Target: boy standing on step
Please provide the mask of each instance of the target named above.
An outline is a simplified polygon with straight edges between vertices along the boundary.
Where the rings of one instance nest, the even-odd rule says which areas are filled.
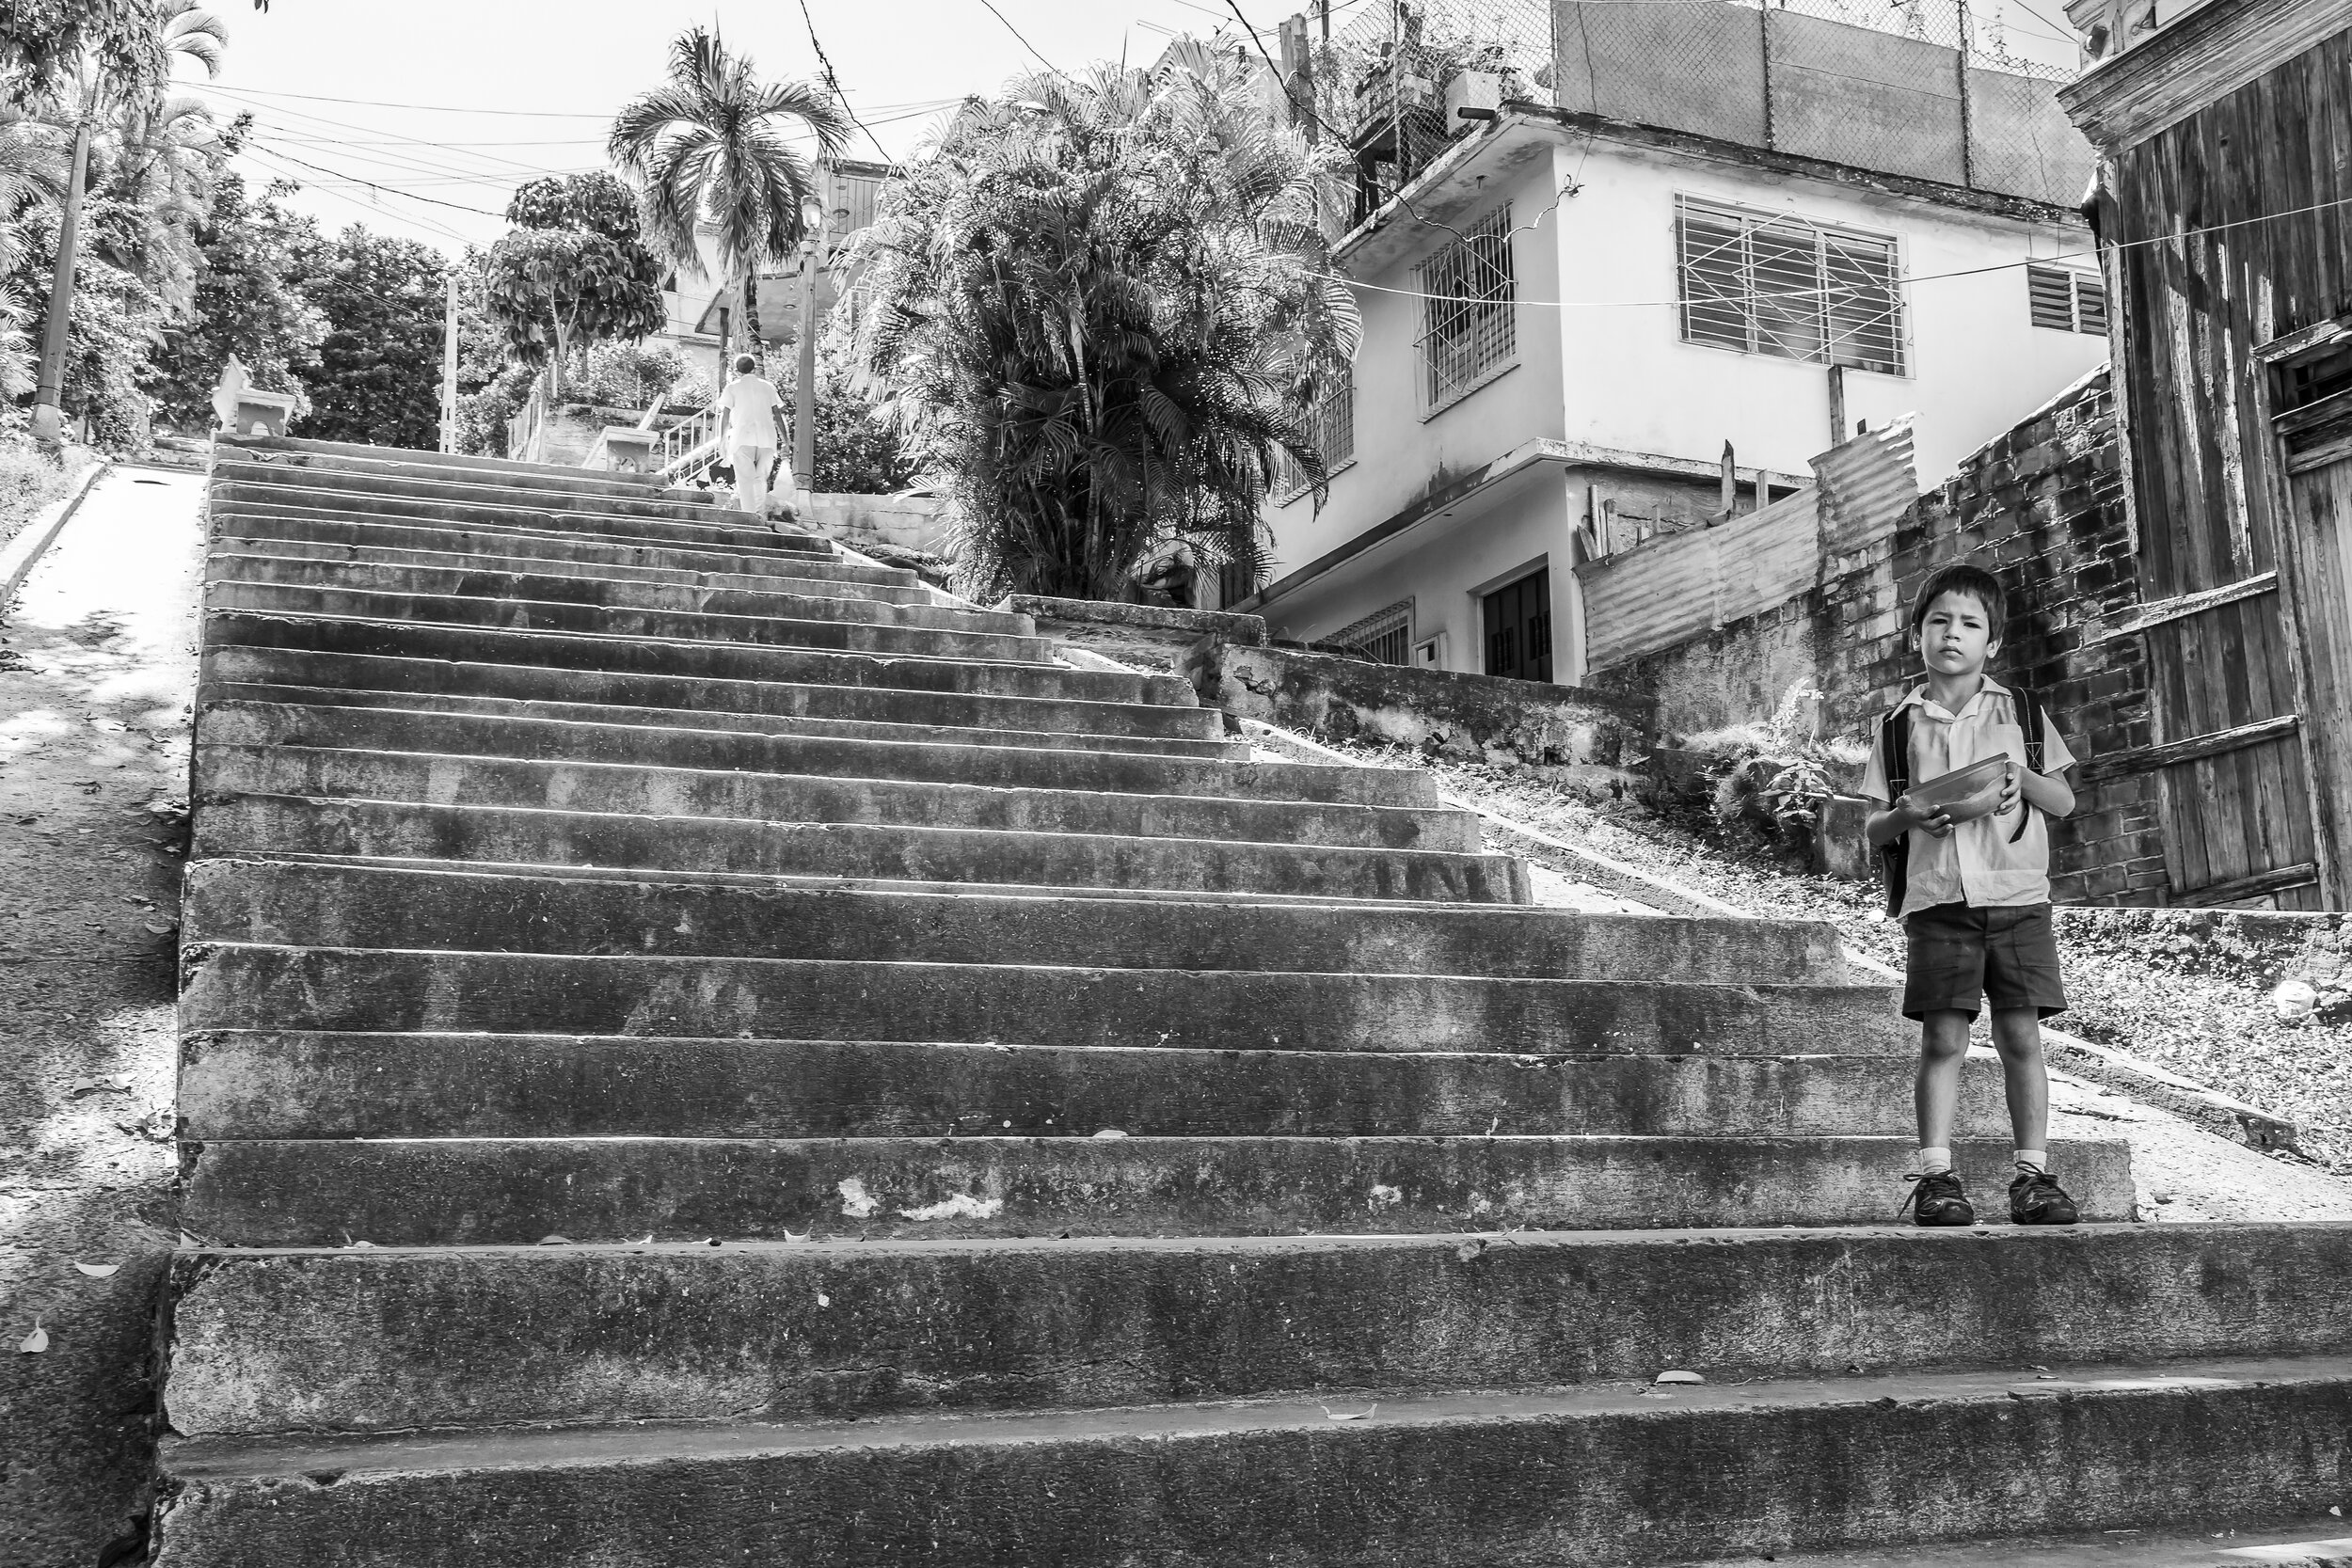
[[[1922,1051],[1915,1087],[1920,1151],[1911,1199],[1919,1226],[1969,1226],[1976,1215],[1952,1167],[1951,1144],[1961,1074],[1973,1020],[1989,998],[1993,1038],[2002,1062],[2015,1145],[2010,1214],[2018,1224],[2068,1225],[2078,1218],[2074,1202],[2048,1173],[2048,1088],[2038,1022],[2066,1007],[2051,916],[2046,817],[2070,814],[2074,797],[2064,776],[2075,761],[2031,692],[2013,691],[1985,675],[2005,625],[2005,592],[1992,573],[1963,562],[1933,572],[1914,603],[1911,627],[1927,676],[1880,721],[1862,791],[1880,806],[1866,825],[1888,874],[1889,913],[1902,919],[1909,939],[1903,1012],[1922,1024]],[[1911,785],[1996,755],[2010,759],[1997,808],[1990,815],[1955,824],[1940,806],[1915,801]]]

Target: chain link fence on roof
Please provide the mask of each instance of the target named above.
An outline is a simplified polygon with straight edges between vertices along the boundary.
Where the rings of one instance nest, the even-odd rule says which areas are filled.
[[[2070,206],[2079,200],[2091,172],[2092,151],[2055,103],[2055,92],[2087,59],[2052,0],[1343,0],[1306,12],[1317,120],[1354,150],[1359,168],[1359,216],[1370,214],[1470,126],[1458,112],[1526,101],[1900,176]]]

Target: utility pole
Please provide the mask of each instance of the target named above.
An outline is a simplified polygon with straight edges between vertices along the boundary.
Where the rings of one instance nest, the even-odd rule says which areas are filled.
[[[1310,147],[1318,144],[1320,128],[1315,111],[1315,87],[1306,16],[1302,12],[1279,23],[1279,54],[1292,126],[1301,129]]]
[[[818,197],[803,208],[803,272],[799,326],[798,369],[794,418],[794,467],[796,489],[805,494],[814,491],[818,274],[823,261],[823,244],[830,167],[821,162],[817,168]]]
[[[458,309],[458,267],[453,266],[447,274],[447,289],[441,404],[440,451],[453,454],[458,449],[457,424]]]
[[[40,445],[54,451],[61,444],[63,424],[61,391],[74,290],[79,222],[87,173],[90,135],[87,119],[76,129],[70,177],[61,218],[31,429]]]

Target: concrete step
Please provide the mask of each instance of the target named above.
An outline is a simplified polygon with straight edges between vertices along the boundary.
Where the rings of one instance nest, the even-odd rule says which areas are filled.
[[[2352,1360],[2324,1356],[2098,1366],[2049,1384],[2029,1373],[1964,1371],[1657,1389],[1621,1385],[1554,1391],[1186,1404],[986,1418],[919,1414],[852,1422],[700,1423],[386,1436],[199,1439],[168,1447],[159,1562],[168,1568],[298,1561],[325,1568],[421,1562],[703,1564],[726,1560],[789,1561],[801,1568],[1074,1568],[1250,1563],[1607,1568],[2066,1528],[2224,1528],[2232,1520],[2321,1516],[2344,1495],[2339,1468],[2352,1419]]]
[[[230,554],[265,557],[281,563],[300,562],[318,566],[525,574],[594,579],[615,583],[813,594],[839,594],[854,583],[859,597],[881,603],[926,605],[937,602],[935,590],[900,583],[894,569],[863,567],[811,560],[788,576],[781,569],[799,565],[799,557],[777,562],[778,571],[755,573],[630,563],[549,555],[534,557],[445,549],[426,549],[224,534],[215,536],[209,546],[212,559]],[[662,553],[603,550],[598,555]]]
[[[438,530],[532,536],[550,542],[572,541],[590,546],[711,551],[763,557],[776,562],[830,561],[835,556],[829,543],[760,526],[733,514],[720,514],[706,523],[654,517],[603,517],[587,513],[526,505],[468,504],[409,498],[361,496],[286,485],[215,482],[208,490],[208,512],[215,519],[214,531],[247,531],[256,513],[331,524],[374,523],[419,526]]]
[[[183,1146],[182,1224],[198,1237],[246,1246],[531,1244],[553,1234],[578,1242],[666,1241],[1094,1235],[1263,1235],[1843,1225],[1891,1220],[1907,1194],[1901,1176],[1915,1150],[1911,1137],[1768,1139],[1555,1136],[1473,1138],[1072,1138],[217,1140]],[[2090,1222],[2127,1219],[2134,1202],[2126,1144],[2053,1139],[2052,1163]],[[2003,1194],[2011,1150],[2001,1140],[1954,1144],[1960,1172],[1980,1194]]]
[[[1523,863],[1498,855],[961,829],[828,824],[507,808],[463,808],[409,802],[246,796],[204,804],[195,822],[198,857],[292,857],[411,861],[557,870],[592,867],[757,877],[840,878],[899,883],[1000,884],[1089,893],[1111,889],[1346,898],[1522,904],[1532,901]]]
[[[274,464],[293,469],[310,468],[360,472],[412,471],[419,477],[463,477],[477,483],[526,482],[537,485],[628,496],[655,495],[673,500],[715,506],[725,493],[669,488],[656,475],[580,468],[496,458],[294,437],[215,436],[215,450],[234,459]]]
[[[1216,971],[1437,974],[1669,983],[1850,984],[1857,977],[1843,961],[1835,927],[1817,922],[1649,917],[1480,904],[1251,903],[1171,896],[1072,899],[1044,893],[950,892],[618,880],[262,860],[199,860],[188,866],[182,903],[183,940],[422,950],[898,960]]]
[[[2185,1529],[2127,1528],[1867,1548],[1827,1553],[1744,1555],[1692,1566],[1703,1568],[2352,1568],[2352,1535],[2341,1504],[2314,1524],[2298,1519],[2226,1521],[2224,1528]]]
[[[215,502],[210,507],[213,544],[264,542],[271,551],[350,552],[350,559],[412,556],[531,562],[534,570],[568,565],[591,571],[620,567],[698,575],[812,579],[917,587],[921,579],[910,570],[757,548],[710,548],[587,540],[558,531],[516,527],[468,527],[424,519],[397,522],[296,508]]]
[[[661,490],[588,491],[533,483],[536,476],[494,479],[454,472],[421,475],[401,473],[391,468],[290,468],[276,463],[258,463],[235,454],[221,454],[215,463],[210,483],[215,491],[265,489],[310,497],[331,497],[348,504],[367,508],[381,503],[507,511],[532,510],[558,515],[577,529],[628,528],[641,522],[735,529],[755,529],[787,542],[814,542],[820,536],[757,518],[742,511],[675,499]]]
[[[1481,846],[1478,818],[1457,810],[1095,790],[977,785],[886,778],[750,772],[718,767],[667,768],[623,763],[379,751],[346,751],[289,744],[225,742],[196,747],[192,778],[199,809],[238,794],[496,808],[510,807],[802,825],[848,824],[1324,847],[1476,853]],[[1086,755],[1048,752],[1049,760]]]
[[[1039,696],[865,685],[680,677],[532,664],[503,664],[312,651],[296,646],[230,645],[213,646],[205,656],[205,695],[225,694],[237,685],[337,688],[337,701],[371,703],[381,697],[449,704],[518,704],[548,707],[551,718],[593,711],[612,718],[698,713],[722,728],[826,721],[886,728],[983,729],[1005,734],[1049,732],[1107,744],[1118,739],[1172,740],[1248,750],[1246,742],[1226,742],[1220,715],[1213,709],[1173,704],[1164,688],[1116,673],[1106,701],[1073,694]]]
[[[526,603],[565,602],[619,609],[796,619],[832,619],[886,626],[1035,635],[1030,617],[969,608],[870,598],[866,584],[808,582],[798,592],[785,586],[795,579],[749,579],[754,589],[612,579],[599,577],[487,570],[475,567],[450,569],[287,558],[215,549],[207,562],[211,580],[423,596],[486,597]]]
[[[1897,1056],[1599,1056],[1473,1053],[1237,1051],[610,1036],[345,1033],[267,1029],[198,1031],[183,1040],[178,1106],[184,1138],[592,1137],[771,1138],[1088,1135],[1105,1129],[1155,1137],[1584,1134],[1679,1137],[1884,1134],[1909,1124],[1914,1064]],[[2008,1127],[1997,1063],[1971,1059],[1964,1071],[1959,1127],[1963,1137],[1998,1139]]]
[[[1512,1054],[1778,1055],[1905,1056],[1915,1050],[1915,1030],[1895,1011],[1896,993],[1875,986],[1740,986],[1438,975],[1060,967],[1028,962],[1016,951],[976,965],[882,958],[762,958],[357,949],[219,942],[183,952],[182,1027],[640,1035],[1316,1051],[1461,1051]]]
[[[2352,1228],[2342,1225],[2165,1226],[1938,1231],[1889,1227],[1809,1231],[1518,1232],[1503,1236],[832,1243],[183,1253],[177,1260],[169,1420],[184,1437],[660,1421],[870,1418],[919,1411],[1066,1410],[1316,1394],[1323,1399],[1645,1382],[1664,1369],[1694,1370],[1711,1383],[1990,1368],[2025,1382],[2109,1361],[2339,1354],[2352,1338]]]
[[[1053,657],[1049,640],[1012,631],[848,620],[830,613],[836,601],[805,601],[803,608],[823,612],[786,618],[739,610],[731,612],[661,610],[563,601],[536,601],[481,594],[389,593],[215,579],[206,584],[205,602],[209,611],[330,616],[378,622],[427,623],[440,626],[690,641],[722,644],[764,644],[976,661],[1044,664]],[[976,612],[934,610],[928,614],[963,617]]]
[[[202,705],[255,704],[320,708],[403,710],[411,713],[469,716],[501,724],[532,722],[612,730],[725,732],[755,736],[893,743],[904,747],[982,747],[1082,752],[1114,752],[1243,764],[1252,762],[1252,747],[1245,740],[1211,740],[792,717],[674,708],[619,707],[601,704],[545,702],[397,689],[359,690],[324,687],[216,682],[199,695]]]
[[[1439,809],[1434,776],[1426,772],[1286,762],[1233,761],[1058,748],[953,744],[912,725],[891,739],[781,734],[394,707],[211,702],[199,719],[210,742],[222,745],[313,747],[365,752],[416,752],[489,757],[563,760],[1009,788],[1029,788]]]
[[[780,682],[1114,703],[1156,703],[1189,707],[1198,703],[1189,687],[1174,676],[910,655],[889,656],[822,647],[562,632],[209,609],[202,627],[203,646],[283,647],[319,654],[363,655],[462,663],[529,665],[700,681]]]

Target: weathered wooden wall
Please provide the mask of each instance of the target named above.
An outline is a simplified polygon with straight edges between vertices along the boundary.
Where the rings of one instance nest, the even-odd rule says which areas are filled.
[[[2287,907],[2321,906],[2319,837],[2329,824],[2315,817],[2309,724],[2327,716],[2298,712],[2291,560],[2282,563],[2278,454],[2257,349],[2352,309],[2352,32],[2342,32],[2111,158],[2108,252],[2122,307],[2117,339],[2139,520],[2137,567],[2158,744],[2197,753],[2158,767],[2173,898],[2201,901],[2270,891]],[[2307,636],[2345,635],[2340,629],[2314,625]]]

